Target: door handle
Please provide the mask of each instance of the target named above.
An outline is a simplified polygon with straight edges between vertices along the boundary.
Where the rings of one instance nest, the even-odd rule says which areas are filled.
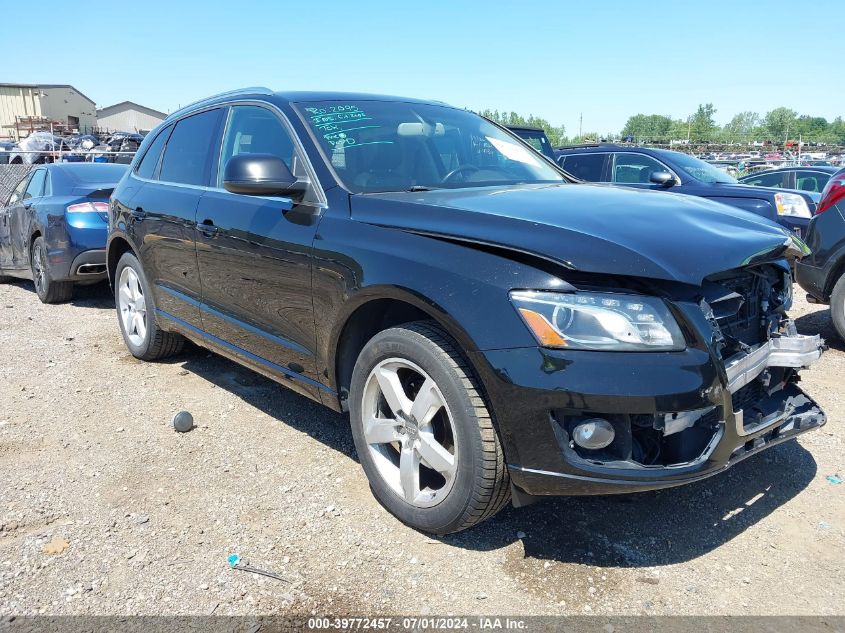
[[[211,219],[206,219],[202,222],[195,225],[198,230],[207,237],[211,237],[215,236],[218,231],[218,227],[216,227]]]
[[[147,214],[141,207],[139,207],[132,210],[130,214],[134,221],[141,221],[146,218]]]
[[[33,205],[31,202],[27,202],[23,205],[26,210],[27,210],[31,209]]]

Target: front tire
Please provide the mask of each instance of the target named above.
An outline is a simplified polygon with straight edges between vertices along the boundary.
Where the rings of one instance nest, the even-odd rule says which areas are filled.
[[[411,527],[435,534],[447,534],[468,528],[490,517],[503,507],[510,497],[510,481],[498,437],[478,384],[457,346],[443,330],[431,322],[416,322],[382,331],[366,344],[355,365],[350,390],[350,413],[353,438],[360,461],[376,497],[392,514]]]
[[[184,338],[179,334],[162,330],[157,323],[151,290],[139,261],[132,252],[126,252],[121,256],[115,271],[115,301],[120,329],[125,343],[132,355],[141,360],[150,361],[161,359],[180,352],[184,344]]]
[[[830,300],[831,318],[834,326],[840,338],[845,342],[845,274],[844,272],[835,285],[831,294]]]
[[[60,282],[53,279],[47,255],[47,248],[43,237],[39,237],[34,241],[30,255],[31,271],[36,293],[41,302],[47,304],[53,304],[65,302],[72,298],[73,290],[73,282],[66,281]]]

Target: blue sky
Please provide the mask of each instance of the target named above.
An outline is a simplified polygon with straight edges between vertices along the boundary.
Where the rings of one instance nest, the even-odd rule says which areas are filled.
[[[659,113],[684,118],[702,102],[714,102],[719,124],[743,109],[764,113],[779,105],[830,119],[845,114],[845,84],[842,73],[843,43],[841,0],[686,1],[659,3],[607,0],[508,2],[318,0],[314,2],[179,0],[54,2],[40,1],[38,13],[66,16],[74,12],[91,25],[90,36],[73,24],[53,30],[62,37],[38,37],[38,46],[15,49],[20,34],[4,38],[8,52],[0,63],[0,82],[71,83],[102,106],[129,99],[166,112],[212,93],[260,84],[275,89],[318,89],[364,91],[435,99],[474,109],[491,108],[541,116],[577,135],[581,112],[585,132],[619,131],[631,113]],[[30,2],[4,3],[3,12],[7,33],[36,19]]]

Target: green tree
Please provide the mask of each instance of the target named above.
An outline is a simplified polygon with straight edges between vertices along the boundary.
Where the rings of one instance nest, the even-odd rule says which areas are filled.
[[[797,112],[785,107],[779,107],[769,112],[764,119],[763,123],[771,140],[777,143],[786,141],[787,134],[791,134],[794,130],[794,122],[797,116]]]
[[[624,137],[629,136],[634,138],[639,141],[663,141],[668,140],[668,136],[672,125],[672,120],[669,116],[654,114],[650,115],[638,114],[629,118],[621,134]]]
[[[701,142],[714,140],[718,126],[716,125],[714,117],[716,110],[712,103],[699,104],[697,111],[691,116],[688,128],[688,134],[690,139],[695,142]]]
[[[830,127],[828,121],[823,117],[815,117],[807,115],[800,115],[794,122],[794,132],[790,132],[791,136],[795,137],[800,135],[801,138],[806,141],[816,141],[829,140],[830,135],[829,130]]]
[[[754,130],[760,126],[761,119],[758,113],[747,111],[736,114],[729,123],[724,126],[723,130],[723,134],[726,141],[747,141],[752,140]]]

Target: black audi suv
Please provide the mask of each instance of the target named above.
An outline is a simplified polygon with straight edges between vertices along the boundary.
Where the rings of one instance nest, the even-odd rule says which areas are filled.
[[[512,501],[518,506],[545,495],[605,494],[661,488],[698,480],[826,422],[824,413],[798,386],[798,370],[820,358],[820,337],[799,335],[786,315],[792,301],[790,263],[803,253],[801,241],[767,219],[699,198],[573,183],[565,173],[506,129],[462,109],[411,99],[336,93],[277,93],[264,89],[249,89],[211,97],[170,115],[146,140],[111,198],[107,260],[124,341],[134,356],[150,361],[175,353],[188,338],[349,416],[356,450],[377,499],[401,520],[421,530],[445,534],[472,526]]]

